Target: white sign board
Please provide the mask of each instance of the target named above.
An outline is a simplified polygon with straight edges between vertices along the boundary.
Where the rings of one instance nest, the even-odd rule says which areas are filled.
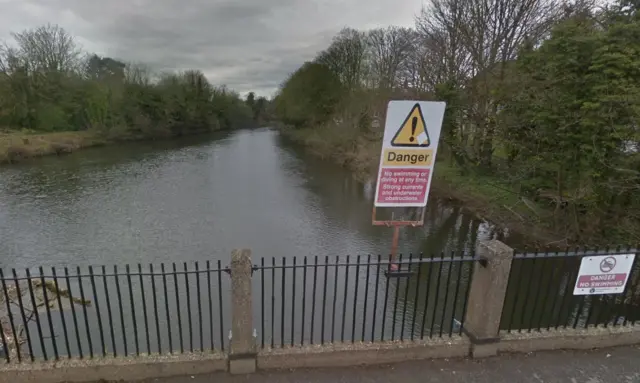
[[[631,270],[634,260],[636,254],[626,254],[624,255],[586,256],[582,258],[580,267],[574,290],[574,295],[620,294],[624,292]]]
[[[424,207],[427,203],[445,108],[445,102],[432,102],[403,100],[389,102],[387,110],[381,157],[379,168],[374,206],[379,207]]]

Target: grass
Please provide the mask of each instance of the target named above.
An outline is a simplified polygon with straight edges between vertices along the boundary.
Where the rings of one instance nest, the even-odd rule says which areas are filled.
[[[281,132],[288,138],[304,146],[312,153],[322,158],[328,159],[353,171],[357,179],[365,180],[376,175],[379,160],[381,137],[376,137],[365,135],[358,131],[340,125],[318,128],[291,129],[285,128]]]
[[[68,132],[60,132],[35,134],[27,132],[16,132],[4,133],[0,132],[0,163],[15,163],[30,158],[38,157],[55,154],[59,155],[72,152],[82,148],[103,145],[108,141],[93,132],[83,131],[70,131]]]
[[[506,227],[525,236],[532,244],[544,246],[559,245],[566,245],[566,239],[552,229],[553,219],[553,212],[551,208],[536,203],[522,196],[508,183],[495,176],[463,173],[456,167],[443,160],[437,162],[434,171],[432,189],[438,196],[460,201],[466,209],[470,211],[479,218],[489,221],[502,227]]]
[[[466,195],[474,199],[483,200],[488,203],[503,205],[512,209],[516,212],[524,214],[532,213],[529,209],[524,206],[518,194],[507,184],[494,177],[474,174],[462,174],[459,168],[452,166],[443,160],[437,162],[434,171],[434,178],[441,186],[446,185],[449,189],[454,190],[459,194]]]

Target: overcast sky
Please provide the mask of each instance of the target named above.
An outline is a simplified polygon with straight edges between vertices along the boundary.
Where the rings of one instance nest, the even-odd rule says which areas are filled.
[[[332,37],[344,26],[365,29],[388,25],[411,26],[422,5],[421,0],[181,0],[0,0],[0,39],[10,39],[10,32],[17,32],[49,23],[58,24],[74,35],[85,50],[127,61],[144,62],[156,70],[173,69],[201,69],[215,85],[225,84],[243,94],[252,90],[261,95],[270,96],[287,75],[328,45]]]

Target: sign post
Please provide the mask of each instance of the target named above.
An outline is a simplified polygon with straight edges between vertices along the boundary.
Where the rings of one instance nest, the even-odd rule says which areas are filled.
[[[621,255],[587,256],[582,258],[580,267],[573,295],[592,295],[615,294],[621,294],[624,292],[631,270],[635,258],[635,254],[625,254]]]
[[[445,108],[445,102],[436,102],[401,100],[388,102],[380,162],[377,179],[372,219],[373,225],[395,227],[391,251],[390,268],[392,272],[398,270],[397,264],[393,263],[398,244],[400,226],[420,226],[424,224],[425,208],[427,204]],[[423,208],[419,220],[377,220],[377,208],[395,208],[397,207],[408,207]]]

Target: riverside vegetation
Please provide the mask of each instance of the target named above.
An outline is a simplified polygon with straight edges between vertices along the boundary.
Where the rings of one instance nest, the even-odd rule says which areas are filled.
[[[0,47],[0,162],[14,162],[29,157],[70,152],[82,147],[99,145],[115,141],[164,138],[242,127],[264,119],[268,100],[250,93],[245,100],[225,87],[211,85],[200,70],[188,70],[183,72],[154,74],[148,67],[140,64],[128,64],[115,59],[86,53],[79,49],[73,37],[59,26],[47,25],[12,34],[13,40]]]
[[[275,109],[285,135],[308,146],[314,152],[350,167],[362,178],[373,178],[377,169],[385,106],[389,99],[446,100],[447,105],[434,177],[436,191],[462,199],[466,206],[491,220],[533,235],[546,245],[639,243],[640,239],[640,131],[638,125],[640,106],[640,6],[637,1],[617,0],[605,6],[592,1],[525,0],[433,0],[417,15],[415,28],[392,27],[363,31],[346,28],[336,36],[330,46],[289,76],[274,99]]]

